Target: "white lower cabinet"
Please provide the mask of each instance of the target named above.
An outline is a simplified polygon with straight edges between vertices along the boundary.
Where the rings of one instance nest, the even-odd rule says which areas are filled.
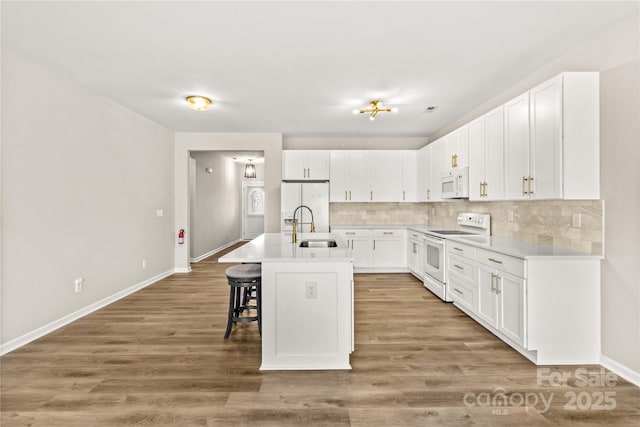
[[[423,281],[425,272],[424,265],[424,252],[425,248],[424,237],[424,233],[408,230],[407,233],[407,246],[406,250],[407,260],[407,267],[412,274],[419,279]]]
[[[401,229],[374,229],[372,232],[372,267],[376,268],[401,267],[406,267],[405,248],[405,231]]]
[[[564,364],[597,363],[600,356],[600,335],[599,331],[600,311],[600,260],[595,257],[577,257],[551,256],[522,259],[478,247],[471,251],[471,246],[452,242],[447,253],[448,292],[455,305],[497,336],[536,364]]]
[[[332,232],[339,233],[344,240],[351,249],[354,260],[354,266],[358,272],[397,272],[406,271],[407,265],[406,252],[406,232],[404,228],[343,228],[339,226],[331,226]]]
[[[525,280],[512,274],[479,264],[478,269],[478,289],[476,315],[520,346],[525,346],[525,330],[524,326],[526,317],[524,311],[525,289]]]

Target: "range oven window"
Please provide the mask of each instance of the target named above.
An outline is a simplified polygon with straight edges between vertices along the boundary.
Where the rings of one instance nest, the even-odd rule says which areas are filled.
[[[427,250],[427,264],[438,270],[440,269],[440,249],[439,247],[428,244],[426,248]]]

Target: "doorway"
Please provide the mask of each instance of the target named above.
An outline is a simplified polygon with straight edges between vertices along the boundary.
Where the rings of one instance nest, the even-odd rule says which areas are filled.
[[[243,182],[242,199],[242,211],[243,215],[242,220],[242,240],[248,240],[253,239],[264,233],[264,182]]]

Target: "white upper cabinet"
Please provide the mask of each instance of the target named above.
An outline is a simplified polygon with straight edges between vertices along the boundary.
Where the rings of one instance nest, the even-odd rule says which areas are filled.
[[[368,200],[367,183],[367,151],[361,150],[333,150],[330,156],[330,202],[363,202]]]
[[[469,124],[469,200],[504,200],[504,107],[500,106]]]
[[[430,200],[431,192],[431,145],[427,145],[420,149],[417,154],[417,202],[425,202]]]
[[[529,199],[529,139],[530,135],[529,128],[529,93],[526,93],[505,104],[504,108],[505,128],[505,197],[510,200]]]
[[[401,201],[402,197],[402,150],[371,150],[368,157],[369,195],[369,201],[378,202],[394,202]]]
[[[417,200],[417,150],[402,150],[402,166],[401,170],[402,176],[402,197],[401,201],[414,202]]]
[[[445,157],[446,147],[445,148],[447,137],[445,137],[437,140],[430,144],[431,148],[431,162],[432,166],[431,173],[431,188],[429,201],[441,201],[441,180],[446,170],[444,161]]]
[[[599,199],[599,75],[594,72],[566,72],[536,87],[505,105],[505,194],[507,199]]]
[[[283,150],[283,171],[282,180],[330,180],[330,151],[326,150]]]
[[[468,125],[464,125],[448,135],[446,138],[446,148],[444,170],[466,167],[469,165],[469,132]]]

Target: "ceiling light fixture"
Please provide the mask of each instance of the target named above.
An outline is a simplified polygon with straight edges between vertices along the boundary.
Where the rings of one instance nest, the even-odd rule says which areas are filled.
[[[245,165],[244,177],[247,178],[256,178],[256,169],[254,164],[252,164],[252,159],[249,159],[249,163]]]
[[[352,114],[361,114],[370,113],[369,119],[372,121],[375,120],[376,115],[380,112],[397,112],[398,110],[397,108],[383,107],[380,100],[375,100],[370,102],[370,108],[354,109]]]
[[[201,96],[189,96],[185,98],[190,108],[196,111],[206,111],[212,103],[211,99]]]

